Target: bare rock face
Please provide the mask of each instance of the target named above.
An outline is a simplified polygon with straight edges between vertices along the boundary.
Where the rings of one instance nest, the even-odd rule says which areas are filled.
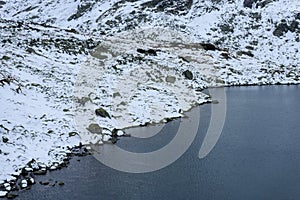
[[[255,5],[256,3],[256,8],[259,7],[264,7],[268,4],[272,2],[274,0],[244,0],[243,4],[244,6],[245,7],[252,8],[254,3]]]
[[[141,5],[145,8],[150,8],[158,12],[165,12],[176,15],[182,15],[187,14],[189,10],[190,10],[193,3],[193,0],[180,0],[176,1],[168,0],[152,0]]]

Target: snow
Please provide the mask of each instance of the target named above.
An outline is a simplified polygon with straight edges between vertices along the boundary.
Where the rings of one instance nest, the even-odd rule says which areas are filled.
[[[178,16],[162,12],[154,12],[152,8],[143,8],[143,3],[149,1],[125,2],[116,0],[86,1],[61,0],[43,1],[35,0],[31,1],[10,0],[0,10],[0,80],[10,78],[10,84],[0,84],[0,103],[1,107],[0,120],[0,180],[7,182],[15,179],[14,175],[30,161],[34,158],[43,168],[54,167],[54,163],[61,163],[71,148],[81,142],[85,144],[100,144],[111,139],[112,130],[148,124],[165,122],[167,118],[181,117],[194,106],[212,101],[207,95],[201,92],[204,88],[236,85],[291,84],[299,84],[300,78],[299,33],[289,31],[280,37],[274,36],[275,25],[283,19],[288,21],[295,20],[294,14],[300,13],[300,4],[299,0],[283,0],[275,1],[262,8],[244,8],[241,0],[235,2],[214,4],[210,1],[195,1],[188,13]],[[221,50],[209,51],[203,49],[200,42],[216,44]],[[86,129],[95,122],[103,128],[102,133],[92,133]],[[72,19],[78,8],[91,2],[91,7],[85,12]],[[104,118],[95,115],[96,108],[104,108],[111,116]],[[157,55],[140,54],[137,49],[154,50]],[[234,28],[227,33],[221,30],[224,23]],[[187,70],[194,75],[191,81],[183,75]],[[97,44],[91,51],[85,46]],[[70,136],[69,132],[79,132],[75,136]],[[123,131],[118,131],[117,135],[123,135]],[[7,194],[0,191],[0,196]],[[5,143],[2,137],[8,138]],[[223,54],[229,55],[228,60]]]
[[[6,191],[0,191],[0,197],[5,197],[8,192]]]

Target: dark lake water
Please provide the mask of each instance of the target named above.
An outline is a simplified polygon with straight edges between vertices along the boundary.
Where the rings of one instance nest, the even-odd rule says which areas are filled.
[[[56,199],[73,200],[77,199],[98,200],[104,199],[123,200],[130,199],[134,200],[171,199],[215,199],[219,200],[230,199],[244,200],[263,199],[300,199],[300,85],[292,86],[235,87],[225,89],[227,97],[227,111],[225,123],[221,136],[212,151],[202,159],[198,158],[199,150],[202,144],[210,122],[212,103],[200,106],[201,116],[197,135],[187,150],[178,160],[164,168],[153,172],[136,174],[117,171],[104,165],[92,156],[71,159],[70,166],[61,170],[49,172],[46,176],[37,177],[38,181],[63,181],[66,185],[53,187],[36,184],[28,191],[22,191],[17,199],[27,199],[33,200],[37,199],[50,200]],[[161,148],[174,138],[176,131],[180,125],[180,120],[174,120],[166,125],[159,134],[147,139],[129,138],[123,138],[117,144],[124,149],[137,152],[146,152]]]

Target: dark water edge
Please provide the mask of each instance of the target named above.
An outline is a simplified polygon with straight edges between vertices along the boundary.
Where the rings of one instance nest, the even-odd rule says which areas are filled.
[[[264,199],[300,199],[300,88],[300,84],[291,86],[269,86],[235,87],[226,88],[227,102],[227,114],[224,129],[218,142],[208,156],[203,159],[198,159],[198,153],[209,124],[211,113],[211,103],[200,106],[201,119],[197,136],[187,151],[175,162],[167,167],[157,171],[143,174],[133,174],[116,171],[102,164],[92,156],[80,157],[72,159],[69,166],[61,170],[48,172],[47,175],[36,177],[37,181],[51,182],[46,186],[37,183],[29,190],[20,192],[16,199],[29,200],[41,199],[45,200],[62,199],[85,199],[89,200],[124,199],[140,200],[161,199]],[[120,147],[133,151],[139,152],[149,151],[160,148],[173,138],[177,128],[180,124],[180,120],[174,120],[166,125],[159,134],[149,139],[123,138],[117,143]],[[65,182],[61,187],[57,184],[61,181]],[[56,186],[50,186],[53,182]]]

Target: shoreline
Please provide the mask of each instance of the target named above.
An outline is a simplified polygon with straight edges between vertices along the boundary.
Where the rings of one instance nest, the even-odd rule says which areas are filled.
[[[10,199],[18,197],[21,192],[28,190],[35,184],[37,184],[36,179],[45,175],[49,172],[59,170],[63,170],[69,166],[71,158],[77,160],[81,157],[86,156],[93,156],[87,148],[90,146],[80,145],[74,147],[70,149],[70,153],[63,160],[63,162],[54,166],[47,166],[43,164],[39,165],[33,160],[19,171],[22,173],[13,175],[15,178],[14,180],[6,181],[0,184],[0,191],[7,192],[4,196],[4,192],[0,198],[5,198]],[[291,85],[300,85],[300,84],[276,84],[274,85],[261,85],[239,86],[228,86],[228,88],[237,88],[241,87],[246,89],[250,87],[260,87],[258,88],[264,87],[269,88],[267,87],[279,86],[288,87]],[[124,129],[125,135],[126,133],[126,129],[136,128],[141,127],[149,128],[149,126],[164,125],[168,124],[169,122],[174,120],[178,120],[183,117],[179,117],[171,120],[165,123],[149,124],[145,126],[139,126],[131,127]],[[56,182],[51,184],[52,186],[57,185],[64,185],[63,182]],[[39,184],[48,186],[50,182],[39,182]],[[208,102],[203,104],[197,106],[197,107],[212,103],[214,102]],[[24,184],[23,180],[26,180],[26,185]],[[126,136],[127,137],[131,135],[129,135],[120,136],[122,137]],[[115,145],[110,142],[109,143],[111,145]],[[191,108],[194,109],[195,107]],[[9,184],[9,186],[6,185]],[[6,189],[9,188],[9,190]]]
[[[197,158],[198,152],[205,135],[206,129],[211,116],[211,105],[208,104],[201,106],[201,111],[200,129],[193,143],[185,154],[178,160],[166,168],[154,172],[138,174],[125,173],[108,167],[91,155],[86,156],[78,161],[78,157],[73,157],[68,167],[48,173],[44,176],[39,176],[38,182],[31,191],[22,191],[17,199],[58,199],[62,198],[66,199],[83,198],[91,200],[98,199],[125,199],[131,197],[135,199],[171,199],[180,199],[184,198],[195,199],[199,196],[210,200],[213,194],[215,199],[221,199],[225,196],[232,199],[259,199],[263,196],[267,196],[271,199],[280,199],[284,196],[294,199],[295,195],[299,194],[299,190],[292,190],[293,186],[299,186],[298,178],[300,177],[297,167],[300,163],[299,156],[300,148],[297,144],[300,138],[297,132],[299,118],[297,118],[298,114],[299,86],[276,86],[272,88],[255,86],[250,88],[239,87],[226,89],[230,92],[228,103],[228,114],[226,123],[220,140],[209,156],[203,159]],[[138,152],[142,149],[155,150],[165,144],[172,139],[180,123],[179,119],[166,124],[165,134],[160,134],[145,140],[137,138],[125,138],[119,142],[120,147],[129,151]],[[58,182],[64,182],[64,185],[59,185]],[[150,149],[145,144],[150,144]],[[261,98],[266,99],[261,102]],[[265,113],[263,109],[267,109]]]

